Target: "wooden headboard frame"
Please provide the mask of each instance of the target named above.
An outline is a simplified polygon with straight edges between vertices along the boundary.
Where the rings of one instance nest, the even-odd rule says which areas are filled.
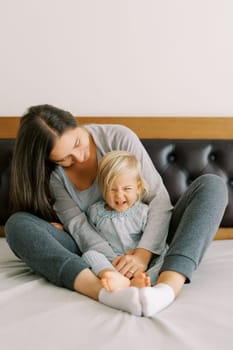
[[[80,124],[100,123],[103,124],[121,124],[129,127],[141,138],[176,139],[233,139],[233,117],[80,117],[78,119]],[[14,138],[16,135],[20,119],[20,117],[0,117],[0,138]],[[233,239],[233,228],[220,228],[216,234],[215,239]]]
[[[233,139],[233,117],[78,117],[80,124],[96,123],[111,124],[123,124],[133,129],[140,138],[181,139]],[[0,117],[0,138],[11,138],[15,137],[18,128],[20,117]]]

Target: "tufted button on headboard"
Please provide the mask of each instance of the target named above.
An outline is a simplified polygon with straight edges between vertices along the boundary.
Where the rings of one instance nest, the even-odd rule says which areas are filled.
[[[197,177],[202,174],[211,173],[217,174],[222,177],[228,186],[229,196],[229,204],[227,208],[221,224],[222,227],[233,227],[233,140],[180,140],[148,139],[142,139],[142,141],[158,171],[159,171],[168,190],[173,204],[175,204],[179,197],[186,189],[189,184]],[[10,169],[14,139],[0,139],[0,225],[4,225],[9,215],[9,191]]]

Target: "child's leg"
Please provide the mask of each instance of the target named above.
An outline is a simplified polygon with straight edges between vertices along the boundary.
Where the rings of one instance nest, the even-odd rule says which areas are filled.
[[[83,254],[82,257],[87,264],[92,270],[95,274],[97,276],[99,276],[100,271],[115,270],[112,264],[111,263],[104,254],[99,252],[95,250],[89,250]]]
[[[101,283],[102,287],[106,289],[108,291],[113,291],[120,288],[126,288],[130,286],[130,282],[128,278],[124,276],[117,271],[115,269],[111,263],[103,254],[93,250],[90,250],[86,252],[82,256],[84,260],[90,267],[95,274],[101,281]]]
[[[126,288],[130,286],[139,287],[141,288],[150,285],[150,281],[148,276],[144,273],[140,274],[136,276],[131,280],[126,277],[117,271],[110,262],[103,254],[93,250],[89,250],[82,256],[84,260],[91,268],[94,273],[100,278],[102,287],[109,291],[114,291],[121,288]]]

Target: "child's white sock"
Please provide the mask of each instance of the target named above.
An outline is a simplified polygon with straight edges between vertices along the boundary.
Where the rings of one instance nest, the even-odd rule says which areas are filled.
[[[105,289],[101,289],[99,295],[99,301],[104,304],[109,306],[120,310],[125,311],[136,316],[141,316],[142,314],[142,309],[139,294],[139,289],[135,287],[127,287],[129,288],[124,288],[111,292],[106,291]]]
[[[153,287],[146,287],[139,289],[141,303],[142,305],[142,315],[145,316],[149,317],[155,314],[168,306],[172,303],[175,298],[175,295],[173,290],[168,284],[160,283]]]

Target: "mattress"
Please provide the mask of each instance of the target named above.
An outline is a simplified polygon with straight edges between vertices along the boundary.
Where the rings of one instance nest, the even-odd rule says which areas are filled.
[[[147,349],[151,347],[158,349],[187,350],[232,349],[233,343],[233,240],[213,241],[210,246],[197,272],[194,273],[192,283],[185,285],[181,294],[171,306],[151,318],[137,317],[111,308],[71,291],[52,285],[42,277],[35,274],[9,250],[5,238],[0,238],[0,344],[2,350],[54,350],[99,349],[103,350],[136,349]]]

